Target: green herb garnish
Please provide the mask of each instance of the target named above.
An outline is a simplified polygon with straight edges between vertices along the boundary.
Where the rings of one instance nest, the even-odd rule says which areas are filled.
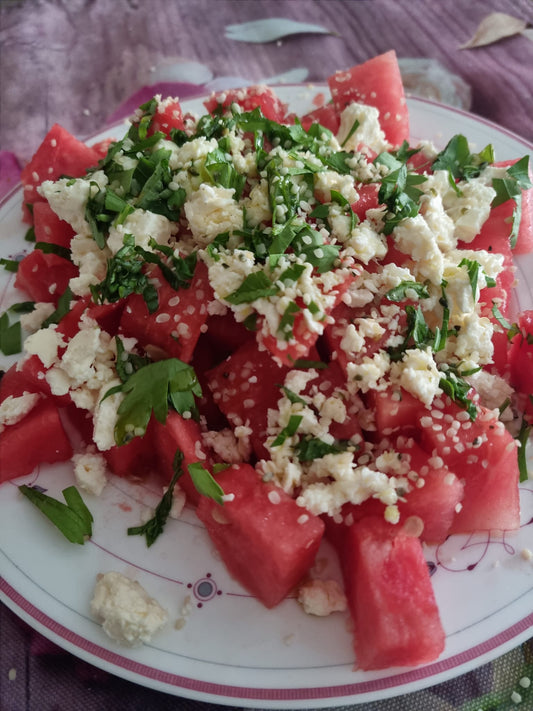
[[[169,405],[180,414],[196,418],[198,414],[195,397],[201,397],[202,392],[193,368],[189,365],[175,358],[170,358],[145,365],[132,374],[125,382],[108,390],[103,399],[120,391],[126,395],[117,409],[118,417],[114,430],[115,442],[119,445],[125,444],[134,437],[144,435],[152,412],[158,421],[165,424],[168,413]]]
[[[89,510],[83,501],[77,489],[73,486],[67,488],[62,491],[66,503],[61,502],[45,494],[36,488],[23,485],[18,487],[20,492],[27,498],[49,519],[70,542],[82,544],[92,535],[92,526],[93,518]]]

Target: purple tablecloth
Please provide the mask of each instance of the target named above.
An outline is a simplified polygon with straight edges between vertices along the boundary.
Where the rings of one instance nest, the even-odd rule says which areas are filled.
[[[183,98],[199,91],[271,80],[316,82],[325,80],[331,73],[393,48],[399,54],[407,90],[468,109],[533,142],[533,41],[526,35],[517,35],[479,49],[463,50],[459,48],[474,32],[480,20],[492,11],[505,12],[533,24],[533,7],[530,0],[349,0],[98,0],[3,0],[0,5],[0,191],[4,192],[17,180],[19,168],[29,159],[50,126],[57,121],[81,139],[96,133],[112,118],[128,112],[144,94],[138,92],[145,86],[168,87]],[[97,710],[171,709],[202,710],[222,708],[149,690],[103,672],[57,648],[4,608],[0,608],[0,707],[2,711]],[[531,641],[478,670],[426,690],[385,701],[365,704],[356,708],[384,711],[533,708],[533,697],[519,681],[533,677],[533,645]],[[296,34],[264,43],[241,42],[227,36],[226,26],[272,17],[311,23],[328,29],[330,34]],[[513,691],[522,693],[521,705],[517,703]]]

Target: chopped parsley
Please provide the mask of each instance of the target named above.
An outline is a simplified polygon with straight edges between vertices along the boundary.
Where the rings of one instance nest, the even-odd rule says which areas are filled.
[[[34,308],[34,302],[27,301],[14,304],[5,311],[0,317],[0,352],[7,356],[20,353],[22,346],[22,331],[20,321],[15,317],[22,313],[30,313]]]
[[[92,534],[92,528],[93,518],[77,489],[73,486],[66,488],[62,491],[65,503],[46,495],[40,488],[23,485],[18,487],[20,492],[46,516],[70,542],[82,545]]]
[[[153,362],[143,366],[131,374],[125,382],[108,390],[103,399],[119,392],[125,395],[117,410],[118,416],[114,431],[116,445],[125,444],[136,436],[144,436],[150,418],[152,413],[161,424],[166,422],[169,406],[176,410],[180,415],[197,418],[198,414],[195,398],[201,397],[202,391],[193,368],[176,358]]]
[[[170,481],[167,489],[155,510],[153,517],[143,524],[139,526],[131,527],[127,529],[128,535],[143,535],[149,548],[163,532],[165,526],[173,503],[173,494],[175,486],[178,480],[184,474],[183,465],[184,454],[178,449],[174,457],[173,466],[173,475]]]

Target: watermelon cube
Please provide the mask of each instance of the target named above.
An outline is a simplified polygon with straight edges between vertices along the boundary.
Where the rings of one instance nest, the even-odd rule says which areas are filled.
[[[412,666],[427,663],[437,658],[444,649],[445,637],[420,540],[407,534],[400,528],[386,522],[383,518],[370,516],[362,519],[350,527],[344,555],[341,559],[347,597],[354,626],[354,646],[357,666],[365,671],[400,666]]]
[[[38,402],[21,420],[11,425],[6,425],[0,438],[0,482],[8,480],[31,473],[39,464],[60,462],[70,459],[73,453],[71,444],[61,422],[58,409],[51,399],[43,399]]]
[[[253,595],[270,608],[281,602],[301,580],[313,563],[324,531],[324,524],[319,518],[308,513],[281,489],[273,484],[263,482],[253,467],[247,464],[233,465],[215,477],[227,496],[232,494],[233,498],[221,505],[206,497],[202,497],[196,511],[230,573]]]

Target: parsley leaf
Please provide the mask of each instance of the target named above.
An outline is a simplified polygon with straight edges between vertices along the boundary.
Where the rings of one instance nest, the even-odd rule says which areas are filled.
[[[349,442],[344,442],[336,441],[331,444],[325,442],[317,438],[307,437],[302,439],[294,448],[300,462],[306,462],[321,458],[329,454],[338,454],[346,450]]]
[[[18,487],[20,492],[27,498],[50,520],[71,543],[83,544],[92,534],[92,527],[93,517],[83,501],[77,489],[73,486],[67,488],[62,491],[66,503],[61,502],[45,494],[36,488],[23,485]]]
[[[518,453],[519,481],[523,482],[528,480],[528,471],[526,455],[526,449],[529,437],[533,426],[528,424],[524,418],[523,418],[517,438],[519,444]]]
[[[197,491],[202,495],[212,499],[217,503],[223,505],[224,501],[223,499],[224,491],[209,471],[199,462],[193,462],[187,467],[193,483]]]
[[[487,165],[494,162],[494,151],[492,145],[487,145],[480,153],[470,153],[469,145],[465,136],[457,133],[448,143],[444,149],[438,154],[433,163],[432,170],[447,170],[450,178],[450,184],[455,188],[455,180],[470,179],[478,176]]]
[[[246,303],[250,303],[260,298],[264,298],[275,295],[279,292],[279,287],[275,285],[263,271],[258,271],[247,275],[239,287],[235,291],[223,298],[231,304],[236,305]]]
[[[280,446],[289,438],[295,435],[302,420],[304,416],[300,415],[291,415],[288,423],[280,432],[276,438],[272,443],[271,447],[276,447]]]
[[[61,246],[51,242],[36,242],[33,248],[41,250],[44,254],[54,254],[63,258],[71,262],[71,251],[69,248]]]
[[[20,262],[17,260],[13,260],[5,258],[0,258],[0,264],[5,270],[9,272],[16,273],[18,270]]]
[[[9,307],[0,317],[0,351],[5,355],[13,355],[19,353],[22,348],[22,331],[20,321],[16,320],[12,323],[11,315],[16,314],[33,312],[34,306],[34,302],[20,302]]]
[[[187,414],[194,417],[198,416],[195,397],[201,397],[202,392],[193,368],[175,357],[143,365],[123,383],[108,390],[104,397],[122,391],[125,395],[117,410],[118,416],[114,432],[116,445],[125,444],[136,436],[144,436],[152,411],[158,422],[165,423],[170,405],[181,415]]]
[[[512,226],[510,236],[510,245],[512,249],[516,246],[522,211],[522,190],[527,190],[533,186],[529,177],[529,156],[525,156],[507,169],[507,178],[494,178],[492,182],[492,186],[497,193],[490,206],[495,207],[505,202],[510,199],[514,200],[515,204],[512,217]]]
[[[174,489],[178,479],[183,475],[184,471],[182,466],[184,457],[183,453],[178,449],[174,457],[173,466],[173,475],[166,491],[156,508],[152,518],[141,526],[131,527],[127,529],[128,535],[141,535],[145,536],[147,546],[150,547],[157,539],[162,534],[172,506]]]
[[[159,304],[157,290],[149,280],[143,269],[145,261],[135,244],[135,237],[131,234],[125,234],[124,239],[124,244],[114,256],[107,261],[107,270],[103,281],[98,284],[89,286],[94,302],[102,304],[106,301],[110,303],[116,302],[132,294],[142,295],[151,314],[157,310]]]
[[[57,324],[66,314],[70,312],[73,295],[69,286],[68,285],[63,294],[59,297],[57,307],[54,312],[45,319],[41,325],[41,328],[46,328],[52,324]]]
[[[407,293],[408,291],[413,292],[417,295],[417,297],[422,299],[429,298],[429,293],[426,285],[418,282],[408,281],[402,281],[399,285],[389,290],[385,295],[388,300],[394,302],[399,302],[408,298]]]
[[[411,217],[415,217],[419,211],[419,199],[423,192],[415,186],[426,181],[427,177],[408,170],[406,163],[400,161],[390,153],[385,152],[380,154],[375,158],[374,163],[384,165],[389,171],[382,179],[378,194],[378,202],[386,206],[383,234],[390,235],[395,226],[405,219]]]
[[[476,419],[477,413],[477,409],[475,405],[467,396],[471,389],[471,385],[461,377],[467,373],[461,373],[457,366],[448,365],[439,382],[439,386],[451,399],[459,404],[466,410],[472,421]]]

